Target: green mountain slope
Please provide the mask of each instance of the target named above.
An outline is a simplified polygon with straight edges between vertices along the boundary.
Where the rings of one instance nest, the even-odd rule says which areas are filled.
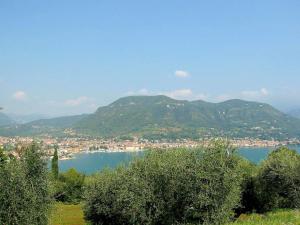
[[[210,103],[202,101],[187,101],[175,100],[165,96],[135,96],[122,98],[107,106],[101,107],[94,113],[81,120],[73,126],[78,132],[90,135],[110,136],[127,135],[129,134],[153,138],[165,137],[169,138],[194,137],[213,136],[244,137],[254,137],[266,139],[272,138],[281,139],[295,137],[300,137],[300,120],[287,115],[266,104],[239,100],[231,100],[220,103]]]
[[[124,136],[132,135],[152,139],[156,139],[167,138],[171,139],[182,138],[196,138],[221,136],[225,137],[242,138],[249,137],[253,138],[270,139],[274,138],[280,140],[288,138],[300,138],[300,119],[289,116],[281,112],[267,104],[238,100],[231,100],[220,103],[211,103],[203,101],[189,101],[177,100],[164,96],[133,96],[120,99],[107,106],[101,107],[94,113],[89,115],[70,116],[51,119],[46,119],[34,121],[26,124],[6,126],[0,128],[0,135],[30,135],[49,134],[55,136],[66,135],[64,131],[70,128],[80,135],[86,135],[107,137]]]

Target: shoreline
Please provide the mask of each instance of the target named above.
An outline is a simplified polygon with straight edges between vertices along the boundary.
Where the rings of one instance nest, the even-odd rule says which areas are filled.
[[[149,150],[146,148],[144,148],[142,149],[127,150],[121,149],[111,149],[113,150],[107,149],[94,150],[90,151],[88,150],[80,151],[75,153],[71,153],[68,155],[64,155],[63,157],[59,158],[59,161],[62,161],[76,159],[76,155],[81,154],[86,154],[105,153],[109,154],[118,153],[134,153],[143,152]],[[299,144],[296,144],[292,145],[281,145],[273,146],[275,145],[269,146],[233,146],[239,150],[244,149],[260,150],[264,149],[269,150],[273,150],[279,147],[284,146],[293,146],[297,147],[300,146]]]

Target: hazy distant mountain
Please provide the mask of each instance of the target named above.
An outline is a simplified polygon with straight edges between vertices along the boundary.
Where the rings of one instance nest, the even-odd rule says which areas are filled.
[[[101,107],[94,113],[89,115],[69,116],[35,121],[22,125],[14,126],[4,129],[0,129],[0,135],[34,135],[43,134],[62,135],[65,128],[71,128],[79,134],[109,137],[128,135],[133,135],[150,139],[155,139],[168,138],[170,139],[185,138],[213,137],[218,136],[240,138],[248,137],[266,139],[282,139],[295,137],[300,138],[300,119],[295,118],[279,111],[268,104],[238,100],[231,100],[220,103],[211,103],[203,101],[189,101],[177,100],[164,96],[133,96],[120,99],[107,106]]]
[[[30,122],[25,125],[31,126],[40,127],[48,127],[65,128],[69,128],[81,120],[87,117],[89,115],[85,114],[81,114],[83,115],[66,116],[48,119],[42,119]]]
[[[24,124],[14,125],[8,127],[0,128],[0,135],[9,136],[16,136],[14,135],[23,136],[27,136],[45,134],[49,134],[55,136],[60,136],[64,135],[63,132],[65,129],[70,128],[76,123],[87,116],[88,115],[84,114],[82,115],[68,116],[60,117],[49,119],[43,119]]]
[[[0,113],[0,126],[4,126],[11,125],[15,123],[14,120],[13,120],[5,114],[1,112]]]
[[[9,113],[8,116],[13,119],[16,123],[21,124],[28,123],[36,120],[45,119],[49,118],[50,117],[46,115],[36,114],[20,115],[19,114]]]
[[[107,106],[101,107],[94,113],[76,123],[74,128],[80,132],[92,135],[109,136],[126,135],[130,134],[148,137],[165,137],[169,138],[186,137],[220,136],[239,137],[276,138],[281,139],[289,137],[300,137],[300,120],[287,115],[279,111],[267,104],[237,100],[231,100],[220,103],[212,103],[201,101],[187,101],[177,100],[164,96],[134,96],[122,98]]]
[[[290,112],[287,113],[292,116],[300,119],[300,107],[299,109],[295,109],[290,111]]]

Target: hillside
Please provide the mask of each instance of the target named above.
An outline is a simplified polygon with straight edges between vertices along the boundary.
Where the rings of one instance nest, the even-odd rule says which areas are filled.
[[[287,113],[292,116],[300,119],[300,109],[295,109],[289,112]]]
[[[7,136],[27,136],[45,134],[49,134],[55,136],[61,136],[65,135],[63,133],[65,129],[70,128],[76,123],[87,116],[88,115],[84,114],[82,115],[68,116],[60,117],[49,119],[43,119],[24,124],[17,124],[0,128],[0,135]]]
[[[169,139],[186,138],[214,137],[219,136],[237,138],[252,137],[250,138],[270,139],[274,138],[280,140],[288,138],[300,138],[300,119],[295,118],[281,112],[269,105],[262,103],[245,101],[236,99],[218,103],[211,103],[203,101],[195,101],[177,100],[161,95],[159,96],[134,96],[121,98],[107,106],[101,107],[94,113],[89,115],[68,116],[49,119],[43,119],[20,125],[13,125],[0,128],[0,135],[30,135],[49,134],[55,136],[61,136],[65,135],[65,129],[71,129],[80,135],[100,136],[105,137],[128,136],[128,135],[137,136],[149,139],[156,139],[167,138]]]
[[[201,101],[189,101],[177,100],[164,96],[133,96],[120,99],[107,106],[101,107],[94,113],[81,120],[73,126],[78,132],[91,135],[108,136],[115,136],[132,134],[149,138],[158,138],[162,137],[171,138],[214,136],[245,137],[254,137],[266,139],[273,138],[281,139],[300,136],[300,120],[289,116],[279,111],[267,104],[237,100],[231,100],[220,103],[212,103]]]
[[[9,125],[14,124],[14,121],[9,117],[5,114],[0,112],[0,126],[5,126]]]

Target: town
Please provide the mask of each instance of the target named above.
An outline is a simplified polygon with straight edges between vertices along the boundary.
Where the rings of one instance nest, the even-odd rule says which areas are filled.
[[[207,146],[214,139],[209,138],[198,140],[197,141],[188,139],[179,139],[174,141],[162,140],[151,140],[134,138],[131,140],[121,140],[116,138],[108,139],[99,138],[75,137],[58,138],[50,137],[42,137],[38,138],[28,137],[0,137],[0,146],[3,146],[7,150],[12,152],[20,146],[28,145],[34,142],[39,143],[48,157],[52,157],[55,146],[58,148],[59,156],[60,160],[69,159],[73,157],[77,153],[111,152],[130,152],[141,151],[149,149],[160,149],[183,148],[195,148],[201,146]],[[257,139],[245,138],[243,139],[232,139],[228,140],[233,147],[239,148],[244,147],[251,148],[260,147],[258,148],[267,147],[272,148],[285,145],[300,145],[300,139],[292,139],[284,141],[270,140],[263,140]]]

